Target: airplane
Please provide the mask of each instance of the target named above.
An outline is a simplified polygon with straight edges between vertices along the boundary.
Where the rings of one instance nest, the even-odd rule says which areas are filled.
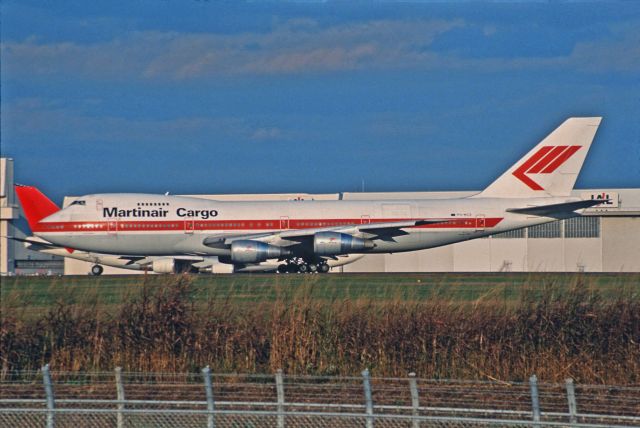
[[[247,264],[227,264],[219,262],[217,257],[174,256],[170,257],[154,256],[150,257],[103,254],[77,250],[71,251],[66,248],[58,246],[35,236],[24,238],[10,237],[10,239],[22,242],[28,250],[94,263],[89,272],[95,276],[100,276],[104,271],[103,265],[128,270],[151,272],[164,274],[169,273],[213,273],[217,274],[238,273],[271,273],[277,271],[279,264],[267,261],[259,263]],[[343,266],[354,262],[362,258],[365,254],[346,254],[327,261],[330,268]]]
[[[328,272],[328,261],[347,254],[399,253],[436,247],[577,216],[586,208],[601,204],[602,200],[582,200],[570,195],[601,121],[602,117],[570,117],[480,193],[464,198],[444,199],[295,201],[215,201],[183,196],[126,193],[86,195],[75,200],[67,207],[61,210],[35,187],[17,185],[16,191],[33,233],[53,244],[76,250],[106,254],[140,256],[178,256],[218,257],[220,263],[235,264],[278,262],[278,272]]]

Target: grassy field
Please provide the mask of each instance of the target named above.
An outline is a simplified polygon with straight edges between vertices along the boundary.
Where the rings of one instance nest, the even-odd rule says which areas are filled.
[[[539,296],[546,287],[553,286],[560,292],[573,286],[579,281],[590,291],[597,292],[604,300],[614,300],[640,294],[640,274],[611,274],[475,273],[448,273],[444,274],[355,274],[323,275],[192,275],[191,297],[197,302],[205,302],[211,299],[227,301],[236,304],[249,304],[296,299],[302,297],[326,301],[366,299],[376,301],[443,301],[451,303],[492,303],[497,305],[512,306],[522,299],[524,293]],[[3,277],[1,289],[2,306],[3,310],[17,310],[24,316],[42,313],[58,302],[89,307],[99,306],[106,310],[115,309],[139,295],[144,286],[152,290],[163,287],[173,277],[160,275],[99,277],[85,276],[57,277]]]
[[[427,378],[526,380],[533,372],[543,381],[561,382],[568,376],[582,383],[630,385],[640,383],[640,274],[356,274],[346,275],[132,276],[120,277],[2,278],[2,313],[0,328],[0,376],[15,370],[34,370],[47,363],[56,371],[104,371],[119,366],[130,372],[193,372],[206,365],[220,373],[271,373],[280,368],[289,374],[352,375],[367,367],[377,376],[403,376],[410,371]]]

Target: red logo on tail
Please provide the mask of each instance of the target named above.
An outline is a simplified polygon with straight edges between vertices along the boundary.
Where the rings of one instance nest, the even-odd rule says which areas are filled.
[[[513,175],[524,183],[533,190],[544,190],[541,186],[525,174],[548,174],[552,173],[563,164],[575,153],[582,147],[580,146],[543,146],[513,172]]]

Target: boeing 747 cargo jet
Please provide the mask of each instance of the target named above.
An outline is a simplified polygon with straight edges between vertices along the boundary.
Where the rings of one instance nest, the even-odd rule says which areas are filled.
[[[96,253],[147,257],[156,256],[218,257],[219,262],[235,265],[257,264],[269,260],[277,261],[279,272],[329,271],[327,261],[349,254],[396,253],[436,247],[580,215],[581,210],[604,202],[571,197],[570,193],[601,121],[600,117],[569,118],[483,191],[471,197],[456,199],[429,199],[352,201],[346,200],[324,201],[226,202],[187,197],[145,194],[96,194],[80,197],[62,211],[35,187],[17,186],[16,191],[33,233],[51,243],[69,249]]]

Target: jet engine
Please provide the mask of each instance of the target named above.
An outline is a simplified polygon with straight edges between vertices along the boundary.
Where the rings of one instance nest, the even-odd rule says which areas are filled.
[[[336,232],[319,232],[314,235],[313,248],[315,254],[321,256],[331,256],[343,254],[374,248],[375,244],[370,240],[359,238],[348,234]]]
[[[164,258],[153,260],[151,267],[151,270],[156,273],[171,273],[194,272],[198,271],[192,267],[190,262],[186,260],[177,260],[173,258]]]
[[[230,264],[218,263],[214,263],[210,268],[210,272],[214,274],[229,274],[234,273],[235,269],[234,270],[234,265]]]
[[[158,273],[175,273],[175,259],[171,258],[164,258],[162,259],[153,260],[152,264],[152,268],[153,272]]]
[[[238,240],[232,242],[231,246],[230,259],[231,263],[259,263],[271,259],[285,257],[291,254],[288,249],[272,245],[267,244],[263,242],[250,240]],[[223,257],[218,259],[223,262]]]

